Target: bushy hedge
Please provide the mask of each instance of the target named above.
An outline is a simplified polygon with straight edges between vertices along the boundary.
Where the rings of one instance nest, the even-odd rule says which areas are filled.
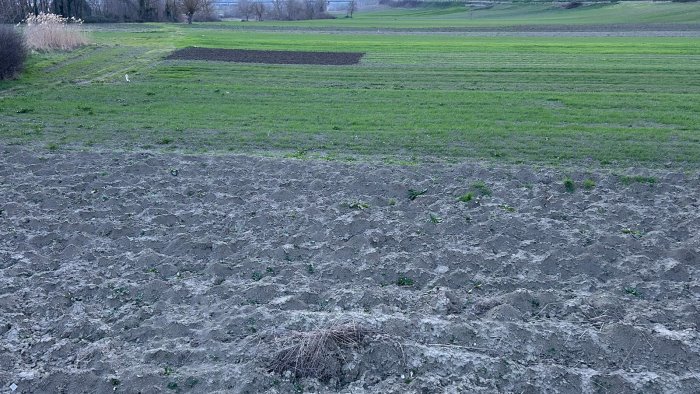
[[[0,57],[0,80],[8,79],[16,77],[22,71],[27,55],[27,50],[22,33],[13,26],[0,25]]]

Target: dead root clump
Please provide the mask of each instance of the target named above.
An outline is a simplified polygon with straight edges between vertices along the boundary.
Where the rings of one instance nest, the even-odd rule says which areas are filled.
[[[312,377],[323,381],[335,378],[342,382],[343,366],[354,350],[367,342],[369,338],[375,336],[377,332],[353,322],[331,324],[326,327],[304,332],[298,331],[292,331],[279,335],[273,335],[272,339],[267,342],[268,356],[267,365],[270,371],[299,378]]]

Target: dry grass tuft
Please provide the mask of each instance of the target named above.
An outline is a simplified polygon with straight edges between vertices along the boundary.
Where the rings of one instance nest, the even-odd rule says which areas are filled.
[[[353,322],[331,324],[327,327],[305,332],[292,331],[282,335],[278,335],[268,344],[272,354],[268,366],[270,371],[284,374],[290,372],[297,378],[312,377],[324,380],[332,378],[340,378],[343,363],[348,352],[364,343],[371,336],[378,334],[374,331]]]
[[[29,14],[25,20],[25,36],[27,45],[30,49],[39,51],[60,50],[70,50],[88,44],[88,40],[80,29],[83,20],[72,18],[64,18],[59,15],[41,13],[38,15]]]

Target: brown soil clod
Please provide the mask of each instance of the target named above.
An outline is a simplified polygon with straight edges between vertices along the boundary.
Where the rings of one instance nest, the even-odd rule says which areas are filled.
[[[295,51],[273,51],[253,50],[187,47],[183,49],[177,50],[170,54],[166,59],[171,60],[195,60],[218,61],[249,63],[278,64],[299,64],[322,65],[349,65],[358,64],[364,53],[348,52],[317,52]]]

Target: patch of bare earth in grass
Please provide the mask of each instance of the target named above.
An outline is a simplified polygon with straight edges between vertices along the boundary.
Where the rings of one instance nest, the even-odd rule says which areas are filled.
[[[358,63],[364,54],[352,52],[333,52],[285,51],[275,51],[232,49],[204,48],[190,47],[175,51],[169,55],[166,59],[177,60],[197,60],[220,61],[251,63],[282,64],[304,64],[327,65],[350,65]]]

